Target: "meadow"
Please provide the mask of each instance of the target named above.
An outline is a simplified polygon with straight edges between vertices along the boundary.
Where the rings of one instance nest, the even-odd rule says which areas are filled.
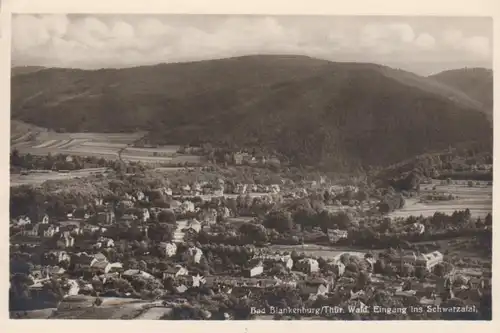
[[[484,218],[488,213],[492,213],[492,186],[485,182],[476,182],[471,186],[468,185],[468,181],[464,180],[450,184],[443,185],[438,181],[433,181],[433,183],[421,186],[421,195],[432,193],[443,193],[453,195],[454,199],[443,201],[436,201],[422,202],[420,198],[413,198],[407,199],[404,207],[389,214],[390,217],[394,218],[414,216],[431,216],[437,212],[447,214],[451,214],[455,211],[469,209],[473,218],[481,217]]]
[[[38,131],[34,130],[29,127],[17,126],[12,134],[11,146],[23,154],[41,155],[54,154],[64,154],[80,156],[93,156],[110,160],[116,160],[120,158],[125,161],[161,164],[198,163],[202,160],[200,156],[177,154],[179,146],[172,145],[157,147],[134,147],[133,144],[144,136],[144,132],[128,133],[59,133],[48,131]]]

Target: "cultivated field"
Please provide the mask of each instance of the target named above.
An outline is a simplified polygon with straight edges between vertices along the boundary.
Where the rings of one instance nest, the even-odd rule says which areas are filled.
[[[63,180],[75,178],[80,177],[87,177],[93,175],[106,173],[107,168],[87,168],[89,169],[84,169],[72,171],[65,173],[51,171],[47,172],[33,172],[26,175],[16,174],[10,174],[10,186],[33,185],[37,185],[49,180]]]
[[[403,209],[392,212],[389,216],[394,218],[401,217],[405,218],[411,216],[431,216],[438,211],[445,214],[451,214],[455,211],[469,209],[473,217],[483,217],[492,212],[492,186],[484,182],[480,182],[478,186],[475,181],[472,187],[467,186],[467,181],[462,181],[457,184],[441,185],[438,181],[434,181],[432,185],[424,185],[420,188],[422,194],[434,193],[433,186],[437,193],[452,194],[456,199],[444,201],[422,202],[417,198],[407,199]]]
[[[15,148],[24,154],[29,153],[35,155],[60,154],[67,154],[81,156],[93,156],[106,159],[114,160],[118,159],[120,151],[122,160],[127,161],[150,163],[167,163],[171,164],[184,163],[200,163],[200,157],[191,155],[181,155],[177,154],[178,146],[171,145],[153,148],[132,147],[133,143],[143,137],[145,133],[140,132],[134,133],[60,133],[38,130],[19,124],[14,127],[11,139],[12,148]]]
[[[318,256],[323,257],[326,259],[331,259],[335,257],[340,254],[348,252],[354,255],[356,254],[363,255],[370,250],[357,249],[352,247],[332,246],[322,246],[311,244],[305,244],[303,245],[271,245],[268,247],[271,251],[290,252],[295,251],[298,253],[304,253],[309,256],[316,257]]]

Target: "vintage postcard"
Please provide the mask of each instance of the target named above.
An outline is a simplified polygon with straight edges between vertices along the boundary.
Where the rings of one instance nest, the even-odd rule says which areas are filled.
[[[492,321],[493,129],[493,20],[492,16],[416,15],[378,15],[210,13],[11,12],[10,21],[9,272],[8,310],[10,319],[85,320],[339,321]]]

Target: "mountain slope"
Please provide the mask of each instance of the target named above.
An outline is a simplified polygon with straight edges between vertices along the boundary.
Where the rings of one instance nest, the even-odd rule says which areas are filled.
[[[374,64],[337,63],[300,56],[248,56],[227,59],[132,68],[91,71],[63,69],[51,69],[12,78],[12,117],[44,127],[69,131],[97,131],[110,132],[144,130],[150,131],[149,140],[154,143],[171,143],[180,144],[208,142],[218,145],[230,145],[267,148],[286,155],[296,162],[334,168],[348,168],[359,165],[386,165],[430,150],[445,148],[458,142],[474,141],[491,142],[492,126],[472,100],[459,94],[453,98],[437,89],[434,81],[405,72]]]
[[[493,109],[493,72],[491,69],[481,68],[465,68],[463,69],[449,70],[431,76],[435,81],[440,82],[462,92],[472,99],[476,101],[482,105],[482,107],[492,113]]]

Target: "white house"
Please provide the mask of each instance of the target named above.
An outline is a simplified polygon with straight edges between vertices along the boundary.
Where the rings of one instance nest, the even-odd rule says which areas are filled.
[[[438,251],[435,251],[430,253],[424,254],[421,257],[423,258],[418,258],[417,263],[416,262],[417,266],[423,265],[426,269],[430,271],[435,266],[440,263],[443,262],[444,257],[443,254]]]
[[[49,216],[46,214],[45,214],[40,223],[44,224],[48,224],[49,222]]]
[[[195,206],[193,202],[189,201],[184,201],[181,205],[181,207],[182,211],[186,213],[189,212],[195,212]]]
[[[260,262],[253,267],[247,271],[247,273],[248,277],[252,277],[257,276],[263,273],[264,269],[262,262]]]
[[[171,267],[164,271],[163,276],[164,279],[170,277],[174,278],[180,276],[186,276],[189,274],[188,270],[180,265],[176,265],[173,267]]]
[[[175,243],[169,242],[161,242],[159,245],[161,250],[164,251],[167,257],[171,257],[175,255],[177,252],[177,246]]]
[[[272,184],[270,187],[270,192],[272,193],[276,193],[274,194],[280,193],[281,190],[279,185],[277,184]]]
[[[194,262],[196,263],[200,263],[201,259],[202,255],[203,257],[203,252],[202,250],[198,248],[193,246],[188,249],[188,253],[191,257]]]
[[[316,272],[319,270],[319,264],[317,260],[310,258],[306,258],[299,260],[296,267],[302,270],[307,273],[311,273]]]
[[[148,209],[146,208],[145,207],[142,211],[143,215],[142,213],[142,220],[143,222],[147,222],[150,218],[150,213]]]
[[[206,279],[198,274],[196,276],[192,276],[192,286],[194,287],[198,287],[205,284],[206,283]]]
[[[48,238],[52,237],[57,233],[59,232],[59,226],[50,225],[45,231],[44,229],[43,235],[44,237],[48,237]],[[44,224],[46,223],[41,223]]]
[[[187,229],[191,229],[198,233],[201,231],[202,226],[200,222],[195,219],[191,219],[187,224]]]
[[[102,237],[100,237],[97,242],[94,246],[98,249],[103,248],[107,248],[114,247],[114,240],[110,238]]]
[[[31,219],[27,216],[20,216],[19,218],[18,216],[16,223],[18,226],[22,226],[26,225],[31,224]]]
[[[69,231],[64,231],[66,232],[62,232],[60,238],[57,242],[58,247],[63,248],[68,248],[73,247],[75,242],[75,238],[72,236],[71,235]]]
[[[332,229],[328,229],[327,232],[329,240],[332,243],[336,243],[341,239],[346,239],[348,236],[348,231],[346,230]]]
[[[286,268],[291,269],[293,266],[293,260],[290,255],[270,254],[258,254],[254,256],[254,259],[259,259],[264,261],[268,261],[279,262],[283,263]]]

